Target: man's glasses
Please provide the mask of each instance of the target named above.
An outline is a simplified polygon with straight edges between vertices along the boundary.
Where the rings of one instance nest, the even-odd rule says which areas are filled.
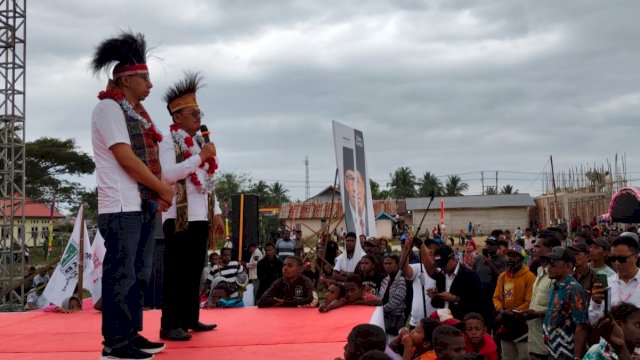
[[[632,254],[633,255],[623,256],[608,256],[607,259],[612,263],[617,262],[621,264],[622,264],[626,263],[628,258],[629,258],[634,255]]]
[[[193,117],[204,117],[204,113],[202,111],[198,110],[193,110],[191,111],[184,111],[180,113],[184,114],[188,114],[192,116]]]

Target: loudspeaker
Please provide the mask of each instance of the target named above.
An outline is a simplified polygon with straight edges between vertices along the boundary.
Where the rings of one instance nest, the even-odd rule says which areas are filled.
[[[163,260],[165,243],[164,238],[164,234],[162,228],[162,216],[158,213],[155,220],[154,238],[155,244],[151,277],[144,292],[144,307],[158,309],[162,307],[163,275]]]
[[[248,262],[250,255],[246,255],[246,249],[250,243],[259,244],[259,228],[258,224],[259,216],[259,196],[251,194],[237,194],[231,196],[232,212],[232,232],[231,236],[233,244],[232,259],[237,261],[238,257],[238,251],[240,251],[242,260]],[[240,239],[240,225],[242,222],[242,239]]]

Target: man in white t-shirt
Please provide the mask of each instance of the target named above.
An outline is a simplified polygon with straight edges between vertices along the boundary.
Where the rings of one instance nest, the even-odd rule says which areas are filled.
[[[246,269],[247,267],[249,281],[253,286],[253,293],[254,297],[257,303],[257,293],[259,285],[259,281],[257,271],[258,262],[264,257],[262,253],[255,243],[251,242],[248,247],[250,256],[249,262],[245,264]]]
[[[345,281],[347,277],[355,272],[358,263],[364,254],[364,252],[360,244],[356,240],[356,236],[355,232],[348,232],[345,238],[345,251],[336,258],[332,278],[337,281]]]
[[[113,76],[106,90],[99,94],[100,101],[92,113],[92,140],[98,189],[98,225],[100,233],[105,240],[106,252],[103,264],[102,291],[102,334],[104,338],[102,359],[149,359],[164,348],[164,344],[151,342],[138,334],[142,329],[142,315],[143,293],[150,279],[155,243],[153,237],[156,211],[165,210],[172,202],[173,190],[160,180],[161,174],[158,151],[158,144],[162,138],[141,103],[149,94],[152,87],[146,62],[146,43],[142,34],[122,33],[117,37],[105,40],[97,47],[92,60],[92,69],[95,74],[109,70],[114,63]]]

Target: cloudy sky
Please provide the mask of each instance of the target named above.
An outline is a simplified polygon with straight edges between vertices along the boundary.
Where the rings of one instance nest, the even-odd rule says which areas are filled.
[[[522,192],[541,193],[540,172],[549,170],[549,155],[553,154],[556,171],[574,166],[612,161],[616,153],[627,153],[627,170],[632,178],[640,178],[640,160],[637,156],[637,118],[640,113],[640,46],[638,41],[640,1],[499,1],[327,0],[291,1],[103,0],[29,1],[27,20],[27,140],[48,136],[75,139],[83,150],[91,154],[90,114],[97,101],[96,95],[106,82],[106,75],[96,79],[87,68],[93,48],[104,38],[127,29],[144,33],[154,52],[149,62],[154,89],[144,104],[161,130],[167,134],[170,119],[161,100],[164,91],[188,69],[202,71],[207,85],[197,96],[220,156],[221,170],[248,174],[255,180],[282,181],[293,199],[304,199],[305,155],[310,159],[311,195],[332,183],[336,166],[331,126],[333,120],[364,131],[370,177],[385,186],[396,167],[409,166],[418,177],[427,170],[443,177],[457,173],[470,184],[469,194],[481,193],[480,171],[495,182],[495,170],[499,170],[499,186],[509,183]],[[93,177],[82,180],[88,185],[96,185]]]

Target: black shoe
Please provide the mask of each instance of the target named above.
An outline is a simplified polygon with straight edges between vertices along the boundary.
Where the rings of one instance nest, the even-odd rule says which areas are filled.
[[[192,336],[184,331],[183,329],[179,328],[175,329],[167,330],[160,329],[160,338],[164,340],[177,341],[185,341],[190,340]]]
[[[165,348],[165,344],[161,342],[152,342],[140,335],[138,335],[131,340],[131,345],[136,348],[144,352],[151,354],[155,354],[161,351]]]
[[[126,345],[118,348],[111,348],[107,346],[104,346],[102,351],[101,360],[116,360],[114,359],[123,360],[148,360],[153,359],[153,355],[146,352],[140,350],[129,344]]]
[[[211,331],[217,327],[217,324],[205,324],[201,322],[198,322],[194,325],[187,328],[195,332],[202,332]]]

